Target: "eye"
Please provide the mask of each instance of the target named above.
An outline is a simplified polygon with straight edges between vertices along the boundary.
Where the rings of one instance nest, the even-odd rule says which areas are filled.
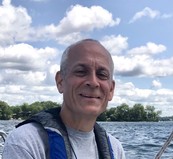
[[[109,78],[109,73],[105,70],[98,70],[97,73],[98,78],[102,80],[108,80]]]
[[[74,73],[76,76],[80,76],[81,77],[86,75],[87,73],[88,72],[84,69],[78,69],[74,71]]]

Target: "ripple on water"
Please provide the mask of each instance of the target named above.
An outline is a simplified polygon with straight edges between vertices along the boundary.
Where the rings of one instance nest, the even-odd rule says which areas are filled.
[[[117,138],[121,141],[125,151],[127,159],[154,159],[154,158],[159,151],[161,147],[165,142],[173,130],[173,122],[100,122],[101,125],[111,134]],[[21,121],[9,120],[11,121],[0,121],[0,130],[2,130],[8,133]],[[173,140],[170,145],[166,150],[161,159],[173,159]],[[2,142],[0,142],[0,155],[2,152]]]

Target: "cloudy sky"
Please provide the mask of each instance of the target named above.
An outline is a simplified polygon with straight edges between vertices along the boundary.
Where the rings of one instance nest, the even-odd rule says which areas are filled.
[[[63,50],[70,44],[78,40],[85,38],[93,38],[99,40],[111,53],[114,61],[115,67],[114,79],[116,80],[116,88],[114,97],[108,107],[115,106],[125,103],[132,106],[136,103],[140,103],[144,105],[152,105],[158,110],[162,110],[162,116],[169,116],[173,115],[173,9],[172,11],[173,1],[167,0],[133,0],[85,0],[87,1],[76,0],[0,0],[0,100],[4,101],[11,105],[21,104],[25,102],[30,103],[37,101],[42,101],[51,100],[60,103],[62,102],[62,97],[57,91],[54,80],[55,73],[59,68],[59,63]]]

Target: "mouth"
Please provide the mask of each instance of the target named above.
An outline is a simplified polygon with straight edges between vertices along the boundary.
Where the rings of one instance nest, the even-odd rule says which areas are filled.
[[[91,98],[100,99],[100,97],[96,95],[84,94],[81,93],[80,96],[87,98]]]

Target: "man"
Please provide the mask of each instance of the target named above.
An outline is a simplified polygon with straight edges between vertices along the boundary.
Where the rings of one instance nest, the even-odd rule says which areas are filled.
[[[107,134],[103,128],[96,124],[96,119],[101,113],[105,111],[108,103],[113,97],[115,83],[113,79],[113,73],[114,65],[110,54],[98,41],[90,39],[85,39],[72,45],[67,48],[62,56],[60,70],[55,77],[58,90],[63,94],[63,101],[61,109],[54,109],[39,113],[30,119],[18,125],[16,129],[11,133],[6,142],[3,153],[3,159],[63,159],[67,158],[74,159],[97,159],[101,158],[106,159],[125,159],[124,151],[119,141],[109,134]]]

